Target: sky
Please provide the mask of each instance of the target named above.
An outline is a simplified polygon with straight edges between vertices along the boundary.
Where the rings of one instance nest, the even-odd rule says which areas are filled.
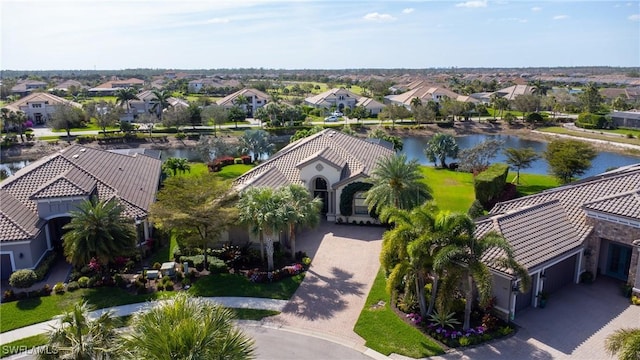
[[[108,0],[43,1],[23,0],[0,0],[0,69],[21,70],[158,68],[163,69],[209,69],[232,68],[308,69],[502,67],[610,66],[640,67],[640,0],[624,1],[530,1],[510,0],[394,1],[326,0],[321,1],[221,0],[160,0],[146,1]]]

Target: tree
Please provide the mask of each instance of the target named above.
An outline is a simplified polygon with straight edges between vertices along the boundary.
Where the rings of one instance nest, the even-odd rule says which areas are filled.
[[[82,109],[73,106],[69,104],[63,104],[56,107],[49,120],[49,125],[54,129],[65,129],[67,133],[67,137],[70,138],[70,131],[72,127],[78,127],[82,126],[85,119],[85,115]]]
[[[223,231],[237,219],[237,211],[233,205],[234,197],[230,190],[230,184],[221,180],[211,172],[195,176],[185,177],[170,177],[164,182],[164,186],[158,193],[157,197],[158,201],[151,205],[150,216],[151,220],[161,229],[169,231],[174,229],[178,231],[185,241],[202,249],[204,253],[205,268],[207,268],[207,250],[214,242],[218,240]]]
[[[244,121],[246,118],[246,111],[242,110],[242,108],[238,106],[233,106],[227,112],[229,121],[233,121],[235,123],[235,127],[237,130],[238,126],[238,122],[240,121]]]
[[[394,151],[401,151],[403,148],[403,141],[400,137],[388,134],[383,128],[377,127],[368,133],[368,138],[375,138],[383,140],[388,142],[392,144]]]
[[[162,166],[165,172],[172,172],[175,177],[177,175],[178,171],[182,173],[190,172],[190,166],[187,159],[171,157],[166,160]]]
[[[187,112],[189,116],[189,120],[194,130],[196,125],[202,125],[202,111],[201,107],[196,104],[191,103],[187,108]]]
[[[156,114],[152,112],[148,112],[141,115],[136,119],[137,123],[139,123],[145,125],[151,139],[151,137],[152,133],[155,126],[159,121],[159,120]]]
[[[137,94],[137,90],[132,87],[123,88],[119,89],[115,92],[116,99],[119,106],[125,105],[128,113],[130,110],[130,101],[138,99]]]
[[[106,128],[110,126],[115,126],[120,118],[121,112],[121,108],[116,107],[114,103],[102,100],[94,103],[94,101],[87,103],[84,107],[86,111],[89,116],[95,118],[98,126],[102,129],[103,133],[106,133]]]
[[[513,101],[514,108],[519,111],[523,112],[523,119],[525,118],[527,113],[535,112],[539,110],[541,102],[539,96],[532,94],[524,94],[516,97]]]
[[[466,171],[477,173],[486,169],[490,164],[491,159],[493,159],[504,144],[503,140],[488,139],[470,148],[461,150],[458,155],[459,161],[459,169]]]
[[[164,360],[183,359],[219,359],[242,360],[255,358],[255,346],[253,340],[243,333],[233,322],[234,316],[233,311],[218,304],[210,302],[205,299],[191,297],[185,293],[179,293],[170,301],[158,301],[154,303],[150,310],[134,314],[130,331],[123,337],[123,349],[122,358],[139,360],[152,359]]]
[[[34,270],[30,269],[19,269],[12,273],[9,279],[9,285],[16,288],[28,288],[35,284],[38,280],[37,276]]]
[[[73,266],[80,267],[88,264],[93,258],[107,269],[110,262],[118,256],[127,256],[133,253],[136,243],[136,236],[133,225],[132,220],[123,216],[124,208],[117,200],[102,200],[90,199],[79,204],[77,210],[71,211],[71,221],[62,228],[67,231],[62,237],[65,257]]]
[[[506,157],[506,163],[510,165],[515,168],[516,172],[515,182],[519,185],[520,175],[520,170],[525,169],[531,167],[533,162],[540,158],[540,157],[533,148],[527,147],[529,148],[506,148],[503,152]]]
[[[581,104],[584,112],[595,113],[599,110],[601,105],[603,101],[603,97],[600,93],[596,84],[592,82],[589,82],[581,94],[578,95]]]
[[[274,151],[275,145],[269,141],[269,135],[266,131],[262,130],[246,130],[243,134],[239,139],[241,151],[244,153],[249,154],[249,153],[253,154],[253,160],[258,161],[264,153],[265,154],[269,155]]]
[[[495,266],[512,270],[519,280],[519,290],[524,293],[528,290],[530,283],[530,278],[526,270],[519,264],[515,260],[511,246],[504,237],[495,232],[490,232],[477,239],[475,235],[475,223],[467,214],[443,213],[437,220],[437,224],[443,245],[434,255],[434,269],[448,272],[444,280],[443,288],[448,288],[453,284],[463,283],[465,295],[465,309],[463,330],[468,330],[470,326],[470,319],[475,290],[477,289],[481,303],[485,303],[490,299],[492,292],[492,276],[489,269],[489,265]],[[488,252],[497,252],[503,255],[489,260],[485,259]],[[448,294],[443,292],[442,297],[446,299]]]
[[[550,90],[550,87],[545,84],[545,83],[538,79],[530,82],[530,86],[532,86],[532,93],[541,97],[547,95],[548,90]]]
[[[7,108],[2,108],[0,114],[5,128],[13,128],[18,130],[21,140],[21,142],[24,142],[23,134],[26,120],[26,115],[21,111],[14,112]]]
[[[48,333],[48,341],[43,351],[38,352],[37,359],[69,359],[80,360],[116,358],[119,342],[117,329],[121,324],[119,320],[113,316],[112,312],[106,311],[94,319],[90,314],[90,308],[86,302],[75,303],[72,310],[59,317],[58,324],[50,329]]]
[[[172,93],[168,90],[152,90],[152,94],[154,95],[152,109],[156,114],[161,122],[163,119],[163,114],[164,110],[170,107],[169,98],[170,100]]]
[[[220,106],[214,104],[209,106],[205,107],[202,112],[202,118],[206,119],[208,123],[213,122],[214,130],[214,136],[217,136],[216,129],[216,124],[219,128],[228,120],[228,115],[227,111],[224,107]]]
[[[617,330],[613,333],[607,336],[605,340],[605,350],[612,356],[618,355],[617,356],[619,360],[635,360],[640,359],[640,328],[625,328]]]
[[[436,133],[429,141],[424,151],[428,159],[434,163],[439,160],[442,168],[446,168],[447,166],[445,161],[447,157],[457,158],[458,154],[459,148],[454,137],[452,135],[441,133]]]
[[[225,156],[235,156],[238,152],[238,147],[234,144],[227,141],[223,138],[208,136],[201,136],[197,144],[196,145],[196,149],[204,162],[208,162],[218,157]]]
[[[591,166],[591,161],[598,155],[593,146],[584,142],[576,140],[555,140],[548,144],[547,148],[543,155],[549,166],[550,173],[559,179],[561,183],[566,184],[574,180],[575,177],[584,174]]]
[[[423,178],[420,172],[417,160],[407,161],[406,154],[384,157],[378,160],[370,178],[367,180],[374,185],[367,192],[365,202],[368,206],[369,212],[373,212],[380,213],[384,207],[391,206],[402,209],[410,209],[430,199],[431,195],[427,186],[422,180]]]
[[[295,257],[296,249],[295,245],[296,235],[296,231],[298,227],[316,227],[320,218],[320,212],[323,204],[321,199],[317,197],[313,198],[307,189],[302,185],[292,184],[282,189],[285,199],[286,219],[289,229],[289,237],[291,252]]]
[[[625,111],[630,109],[631,108],[627,102],[627,98],[623,95],[619,95],[612,101],[612,105],[613,109],[621,111]]]
[[[188,126],[191,122],[190,113],[188,108],[182,107],[173,107],[163,112],[161,119],[164,126],[169,128],[171,127],[175,127],[178,129],[182,126]]]

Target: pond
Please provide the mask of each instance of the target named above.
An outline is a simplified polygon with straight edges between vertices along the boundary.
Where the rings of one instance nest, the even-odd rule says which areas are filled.
[[[538,154],[542,154],[546,149],[547,143],[543,142],[523,139],[516,136],[506,135],[492,135],[476,134],[467,136],[455,137],[460,149],[470,148],[486,140],[491,139],[503,140],[505,143],[502,149],[511,147],[516,148],[532,147]],[[610,152],[600,151],[597,156],[592,162],[592,166],[583,176],[582,178],[599,174],[609,169],[632,164],[640,163],[640,157],[638,157]],[[427,137],[408,137],[403,139],[404,143],[403,153],[407,154],[409,159],[417,159],[419,163],[426,165],[434,165],[426,157],[423,151],[428,141]],[[544,174],[549,174],[548,170],[548,166],[545,160],[540,159],[532,163],[532,167],[522,170],[524,173]],[[505,156],[500,152],[491,162],[505,162]],[[456,161],[448,158],[448,162]]]

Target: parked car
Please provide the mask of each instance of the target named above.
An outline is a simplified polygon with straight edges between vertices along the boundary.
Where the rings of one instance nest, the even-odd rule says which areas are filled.
[[[340,117],[344,115],[343,113],[339,111],[336,111],[331,114],[333,116]]]
[[[340,119],[336,116],[334,115],[332,115],[327,117],[323,120],[326,122],[336,122]]]

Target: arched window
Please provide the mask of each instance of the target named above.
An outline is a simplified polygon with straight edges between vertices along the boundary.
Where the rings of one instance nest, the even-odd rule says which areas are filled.
[[[366,192],[365,192],[359,191],[361,192],[356,192],[353,197],[353,211],[355,215],[367,215],[369,214],[367,205],[365,203],[366,196]]]
[[[326,181],[322,178],[319,177],[315,179],[315,190],[327,190],[327,185]]]

